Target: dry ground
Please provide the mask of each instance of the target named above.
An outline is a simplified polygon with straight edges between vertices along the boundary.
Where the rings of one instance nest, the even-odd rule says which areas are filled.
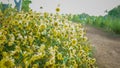
[[[106,32],[102,29],[97,28],[93,27],[86,25],[88,26],[85,26],[87,33],[87,37],[89,38],[89,42],[95,47],[94,56],[96,58],[97,62],[98,68],[120,68],[120,36],[111,34],[112,33]]]

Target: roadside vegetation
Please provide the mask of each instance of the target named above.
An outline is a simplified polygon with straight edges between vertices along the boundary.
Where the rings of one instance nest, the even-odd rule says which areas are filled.
[[[107,12],[107,15],[103,16],[91,16],[87,14],[83,13],[84,14],[73,15],[73,18],[71,20],[75,22],[78,22],[84,24],[89,24],[94,26],[103,28],[105,30],[110,31],[117,34],[120,34],[120,5],[117,7],[116,7],[109,11],[105,11]]]
[[[25,9],[21,11],[18,12],[15,8],[11,8],[10,6],[4,9],[4,12],[1,8],[0,10],[0,68],[96,68],[96,59],[93,57],[92,50],[93,52],[92,47],[90,43],[88,43],[88,39],[85,34],[86,34],[84,29],[82,25],[77,23],[73,23],[70,21],[69,20],[69,15],[59,15],[60,9],[58,6],[56,9],[56,13],[54,14],[48,13],[50,12],[38,13],[36,12],[31,10],[30,8],[25,10]],[[1,5],[0,7],[2,8],[3,6]]]

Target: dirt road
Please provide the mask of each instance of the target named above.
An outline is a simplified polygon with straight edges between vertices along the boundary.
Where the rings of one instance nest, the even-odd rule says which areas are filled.
[[[95,47],[94,56],[96,58],[97,62],[98,68],[120,68],[120,36],[111,34],[112,33],[105,32],[104,30],[97,28],[92,27],[87,25],[86,27],[85,25],[85,27],[87,31],[87,37],[89,38],[89,42]]]

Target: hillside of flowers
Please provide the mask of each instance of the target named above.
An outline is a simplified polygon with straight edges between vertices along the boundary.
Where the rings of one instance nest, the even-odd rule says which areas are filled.
[[[0,11],[0,68],[96,68],[96,64],[95,66],[96,61],[95,58],[92,57],[92,48],[90,44],[88,43],[88,39],[85,34],[87,33],[85,31],[81,24],[73,23],[72,22],[68,20],[68,16],[66,15],[61,15],[57,12],[55,13],[57,14],[53,14],[46,12],[42,13],[38,13],[34,11],[30,10],[29,12],[25,12],[21,11],[22,12],[17,12],[14,10],[10,9],[6,9],[4,12]],[[57,11],[59,11],[58,7],[56,10]]]

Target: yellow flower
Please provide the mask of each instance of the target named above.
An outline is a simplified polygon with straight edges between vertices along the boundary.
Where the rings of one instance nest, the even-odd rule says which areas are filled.
[[[64,27],[65,29],[69,27],[69,24],[67,23],[65,23]]]
[[[62,64],[61,67],[62,68],[67,68],[66,64]]]
[[[11,41],[9,43],[8,41],[8,46],[13,46],[11,45],[15,42]]]
[[[39,68],[39,65],[37,64],[33,64],[32,68]]]
[[[46,62],[44,67],[47,68],[55,68],[55,59],[50,59],[50,60]]]
[[[59,60],[63,60],[62,54],[60,53],[57,54],[57,59]]]
[[[33,55],[31,59],[30,60],[31,62],[35,62],[34,61],[42,58],[43,56],[44,58],[44,54],[42,53],[37,54]]]
[[[84,51],[82,50],[81,49],[78,53],[78,57],[81,57]]]
[[[10,41],[14,41],[15,40],[15,36],[13,34],[9,34],[10,40]]]
[[[2,34],[4,30],[5,29],[0,29],[0,35],[2,35]]]
[[[57,34],[57,30],[55,29],[53,29],[53,36],[55,36],[56,38]]]
[[[72,54],[76,56],[76,49],[73,49],[72,52]]]
[[[72,39],[71,43],[72,41],[72,45],[76,45],[77,43],[77,39]]]
[[[4,57],[8,57],[9,55],[10,54],[6,52],[2,52],[2,56]]]
[[[41,41],[43,42],[47,42],[47,39],[44,37],[42,37]]]
[[[83,41],[87,41],[89,39],[87,37],[83,37]]]
[[[74,64],[73,67],[74,68],[78,68],[78,64]]]
[[[15,48],[15,52],[16,51],[20,52],[21,50],[20,46],[17,45]]]
[[[24,68],[20,65],[19,65],[14,68]],[[26,66],[25,68],[27,68]]]
[[[75,60],[71,60],[71,64],[73,65],[77,63],[76,62]]]
[[[0,51],[2,51],[4,47],[4,45],[1,45],[0,47]]]
[[[29,68],[28,67],[30,64],[31,63],[30,60],[26,60],[29,58],[25,58],[23,61],[25,65],[25,68]],[[23,67],[22,66],[22,68],[23,68]]]
[[[96,59],[94,58],[92,59],[90,59],[90,64],[94,64],[96,61]]]
[[[38,52],[43,52],[45,48],[45,45],[43,44],[41,44],[40,49],[39,47]]]
[[[54,66],[49,60],[47,63],[46,61],[44,68],[54,68]]]
[[[84,46],[84,50],[87,52],[89,52],[91,48],[90,46]]]
[[[16,19],[14,22],[15,25],[19,25],[18,21]]]
[[[15,67],[14,60],[11,58],[5,57],[7,58],[3,58],[0,62],[0,68],[14,68]]]
[[[58,22],[54,22],[54,26],[58,27],[56,26],[58,26]]]
[[[28,39],[30,43],[31,46],[32,44],[34,40],[35,39],[31,36],[28,36]]]
[[[0,45],[4,43],[6,40],[6,36],[4,35],[0,35]]]
[[[20,56],[18,51],[12,51],[12,54],[11,55],[16,59],[20,58],[18,57]]]
[[[24,51],[23,54],[24,57],[27,57],[30,53],[26,51]]]
[[[46,27],[46,25],[45,24],[41,24],[39,28],[42,32]]]
[[[49,16],[49,13],[45,12],[44,15],[45,18]]]
[[[56,12],[60,12],[60,8],[57,7],[56,10]]]
[[[54,50],[58,51],[56,50],[58,50],[58,46],[54,46]]]

